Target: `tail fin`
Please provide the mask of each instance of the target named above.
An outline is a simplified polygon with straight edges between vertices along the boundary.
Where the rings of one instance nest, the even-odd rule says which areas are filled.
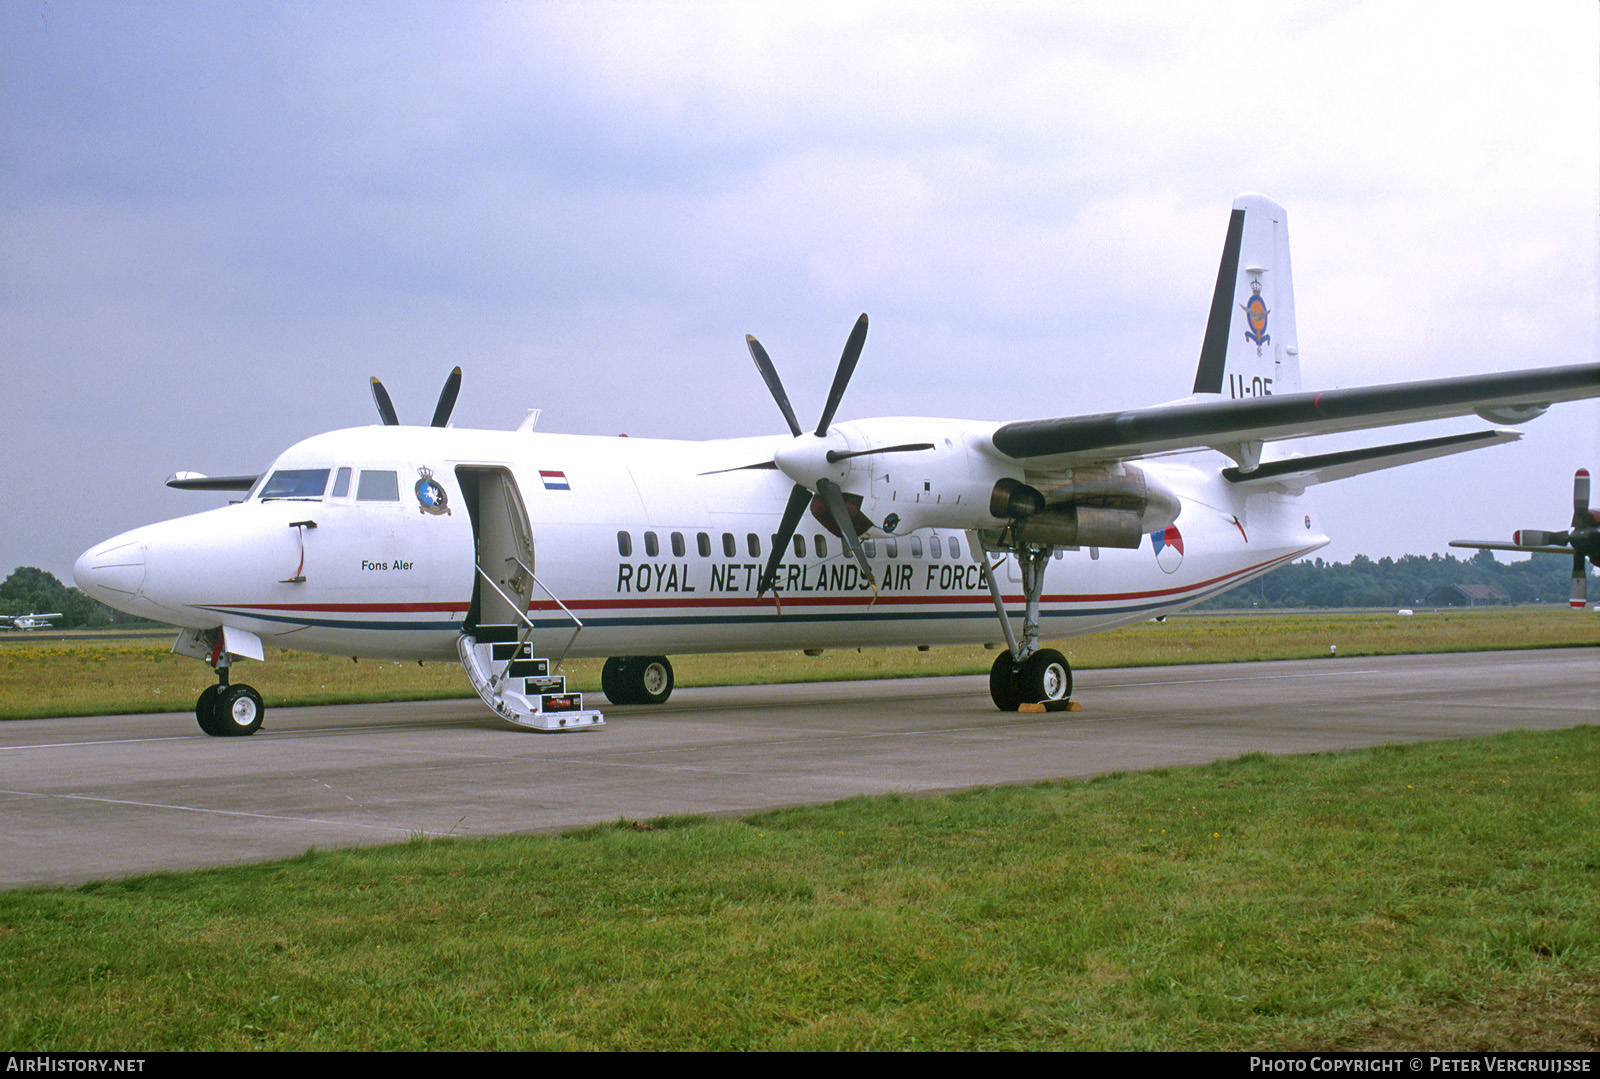
[[[1301,389],[1286,214],[1278,204],[1257,194],[1240,194],[1234,203],[1193,389],[1194,394],[1212,394],[1238,398],[1297,392]]]

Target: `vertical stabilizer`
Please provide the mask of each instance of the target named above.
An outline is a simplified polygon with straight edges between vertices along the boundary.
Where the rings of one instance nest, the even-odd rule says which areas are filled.
[[[1194,394],[1215,394],[1234,399],[1297,392],[1301,389],[1286,214],[1275,202],[1257,194],[1241,194],[1234,202],[1193,390]]]

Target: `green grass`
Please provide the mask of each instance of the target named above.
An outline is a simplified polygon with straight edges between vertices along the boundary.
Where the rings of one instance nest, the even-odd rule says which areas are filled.
[[[317,1049],[1581,1049],[1600,1047],[1600,793],[1600,727],[1287,758],[1255,754],[1215,765],[914,799],[872,798],[724,821],[688,818],[595,827],[558,836],[429,841],[304,856],[276,864],[0,895],[0,1044],[12,1050]]]
[[[1530,647],[1600,646],[1600,617],[1553,606],[1495,610],[1427,611],[1410,617],[1386,613],[1254,613],[1183,616],[1055,643],[1078,669],[1180,663],[1203,663],[1326,656],[1331,644],[1344,656]],[[33,638],[11,638],[0,645],[0,719],[185,710],[214,678],[202,662],[169,654],[169,642],[149,639],[43,642]],[[470,685],[455,662],[426,665],[320,656],[269,649],[269,663],[238,666],[235,677],[257,687],[269,707],[390,700],[471,697]],[[785,653],[672,657],[679,686],[765,683],[986,673],[995,653],[972,646],[914,649],[841,650],[814,657]],[[592,693],[599,690],[600,660],[580,660],[565,666],[571,688]]]

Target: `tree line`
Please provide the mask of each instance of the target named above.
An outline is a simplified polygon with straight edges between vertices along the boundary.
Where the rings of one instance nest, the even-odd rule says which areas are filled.
[[[1449,555],[1385,557],[1376,561],[1358,554],[1348,563],[1326,563],[1320,558],[1287,564],[1242,587],[1198,605],[1196,609],[1254,607],[1301,608],[1375,607],[1412,608],[1429,605],[1424,600],[1435,587],[1488,584],[1514,604],[1565,603],[1570,596],[1571,566],[1570,557],[1534,554],[1519,562],[1499,562],[1489,550],[1481,550],[1465,560]],[[1588,587],[1591,599],[1599,596],[1592,579]]]

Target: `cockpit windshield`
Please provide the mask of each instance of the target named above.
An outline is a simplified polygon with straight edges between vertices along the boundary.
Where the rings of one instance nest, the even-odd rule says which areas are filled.
[[[275,471],[261,489],[257,497],[263,500],[277,498],[320,499],[326,489],[330,470],[324,469],[292,469]]]

